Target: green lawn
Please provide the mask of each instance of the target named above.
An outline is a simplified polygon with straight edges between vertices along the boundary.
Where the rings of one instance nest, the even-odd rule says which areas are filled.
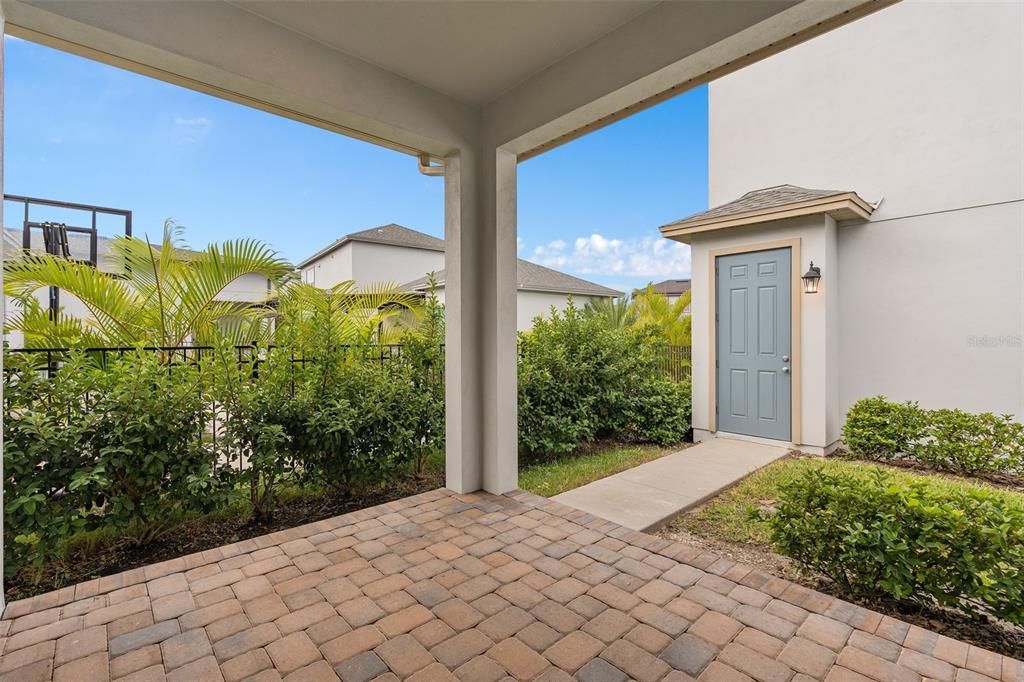
[[[585,484],[631,468],[679,450],[682,446],[664,448],[653,446],[624,446],[618,445],[581,454],[565,456],[551,461],[526,466],[519,470],[519,488],[546,497],[550,497]]]
[[[695,511],[682,515],[669,524],[669,529],[676,529],[719,541],[770,547],[770,535],[767,523],[754,512],[777,501],[780,489],[783,484],[811,469],[835,472],[865,473],[873,464],[862,462],[836,459],[802,458],[780,460],[756,472],[733,488],[725,492]],[[938,475],[914,473],[902,469],[890,468],[896,478],[908,480],[924,478],[935,479]],[[979,486],[974,483],[943,476],[949,486]]]

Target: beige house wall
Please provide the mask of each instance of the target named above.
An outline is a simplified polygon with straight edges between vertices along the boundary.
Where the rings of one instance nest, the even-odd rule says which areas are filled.
[[[882,394],[897,400],[916,400],[927,406],[1024,415],[1024,4],[991,2],[921,2],[907,0],[711,83],[709,91],[709,181],[711,206],[727,202],[750,190],[785,183],[808,187],[857,191],[866,201],[881,202],[868,222],[842,223],[822,256],[805,248],[804,269],[809,258],[823,265],[822,289],[839,286],[827,312],[828,327],[839,331],[825,340],[828,390],[826,441],[838,434],[848,407],[861,397]],[[702,284],[702,259],[694,252],[695,290]]]

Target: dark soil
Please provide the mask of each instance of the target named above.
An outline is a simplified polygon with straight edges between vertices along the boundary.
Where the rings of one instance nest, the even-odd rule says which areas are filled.
[[[49,564],[36,582],[31,572],[25,571],[5,581],[5,597],[8,602],[47,592],[65,586],[155,563],[324,519],[435,489],[444,486],[444,470],[428,470],[419,478],[410,476],[396,481],[387,486],[356,495],[346,496],[328,493],[300,497],[284,503],[275,510],[272,520],[264,524],[253,523],[247,516],[212,516],[189,521],[174,527],[158,539],[140,547],[128,541],[120,541],[80,550],[60,561]]]
[[[791,559],[758,545],[733,543],[711,538],[701,537],[674,527],[665,527],[655,533],[668,540],[710,551],[777,576],[953,638],[1017,659],[1024,650],[1024,629],[986,616],[973,617],[937,606],[929,607],[890,600],[878,600],[860,599],[843,593],[840,587],[823,576],[801,573]]]

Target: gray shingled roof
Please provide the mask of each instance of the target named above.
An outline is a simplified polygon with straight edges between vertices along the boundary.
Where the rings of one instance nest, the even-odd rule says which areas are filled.
[[[852,190],[839,190],[809,189],[787,184],[749,191],[736,200],[717,206],[670,223],[666,226],[677,226],[690,223],[784,206],[790,204],[828,197],[852,193]]]
[[[383,244],[443,252],[445,247],[443,240],[397,224],[389,224],[349,234],[335,241],[299,263],[297,267],[302,268],[349,242],[359,242]]]
[[[524,290],[607,297],[623,297],[622,292],[521,259],[517,259],[517,289]],[[402,285],[403,288],[412,291],[422,291],[428,289],[427,276]],[[446,271],[442,270],[435,274],[438,286],[443,288]]]
[[[657,293],[674,296],[684,294],[690,290],[691,286],[691,279],[670,279],[657,283],[653,284],[653,290]],[[642,289],[635,289],[634,293],[644,290]]]

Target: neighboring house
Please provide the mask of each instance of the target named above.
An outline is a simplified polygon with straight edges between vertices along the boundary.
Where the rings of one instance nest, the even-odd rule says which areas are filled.
[[[709,87],[709,210],[661,228],[665,236],[691,244],[693,269],[693,423],[698,439],[720,431],[792,442],[809,451],[826,452],[838,443],[847,408],[861,397],[883,394],[894,400],[916,400],[930,408],[944,407],[1024,415],[1024,5],[1017,3],[932,3],[902,2],[715,81]],[[820,270],[817,293],[801,292],[811,260]]]
[[[560,311],[566,309],[570,296],[577,308],[583,308],[586,304],[596,300],[621,297],[622,292],[560,272],[522,259],[517,259],[517,327],[519,331],[530,330],[536,317],[549,315],[552,309]],[[404,288],[425,294],[430,288],[427,276],[404,284]],[[444,302],[445,274],[443,270],[436,273],[435,293],[440,301]]]
[[[395,224],[390,224],[350,234],[337,240],[298,264],[302,280],[322,288],[330,288],[343,281],[353,280],[360,285],[378,282],[402,283],[444,268],[444,240]]]
[[[437,281],[436,289],[439,300],[444,300],[444,240],[399,225],[391,224],[346,235],[298,264],[302,280],[326,289],[346,280],[353,280],[360,285],[384,281],[394,282],[411,291],[427,293],[427,275],[435,273]],[[517,326],[519,330],[530,329],[535,316],[548,314],[553,307],[560,311],[566,307],[569,296],[573,297],[576,305],[582,307],[591,300],[623,296],[621,292],[520,259],[518,263]]]
[[[669,303],[674,304],[681,297],[690,291],[691,287],[691,279],[670,279],[650,285],[654,292],[665,295]],[[683,312],[688,315],[691,311],[691,306],[687,306]],[[635,295],[644,289],[633,289],[633,295]]]

